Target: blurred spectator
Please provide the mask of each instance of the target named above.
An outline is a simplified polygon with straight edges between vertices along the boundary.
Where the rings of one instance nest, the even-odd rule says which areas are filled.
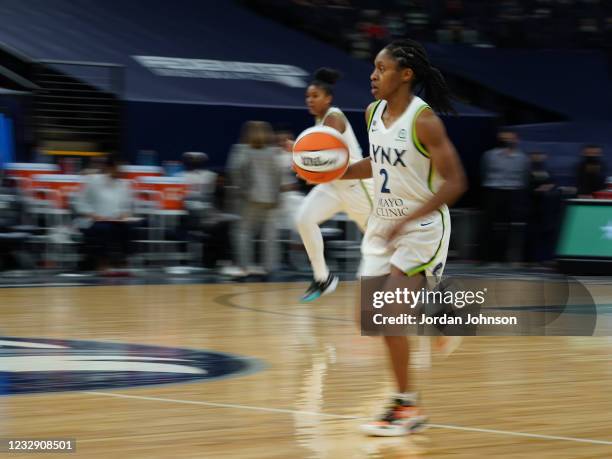
[[[554,248],[556,243],[561,207],[561,192],[556,186],[546,166],[546,153],[535,152],[530,155],[530,168],[528,194],[528,201],[529,205],[527,219],[526,256],[526,261],[534,263],[541,263],[551,260],[554,255]]]
[[[388,44],[389,34],[385,25],[381,23],[382,20],[380,11],[376,10],[368,10],[363,13],[367,18],[365,23],[362,24],[362,31],[368,39],[370,50],[376,52]]]
[[[179,161],[163,161],[162,166],[166,176],[178,176],[182,175],[184,171],[183,168],[183,164]]]
[[[113,155],[106,158],[105,170],[100,174],[87,175],[84,187],[76,202],[77,211],[84,217],[82,224],[86,255],[85,264],[86,268],[93,266],[99,270],[103,270],[111,266],[116,267],[125,263],[125,258],[130,252],[132,210],[133,202],[130,181],[120,179],[119,162]]]
[[[15,269],[24,267],[25,264],[32,264],[23,262],[26,253],[25,244],[30,235],[18,228],[21,223],[23,208],[23,202],[22,197],[17,187],[17,182],[7,177],[3,177],[0,169],[0,271],[8,269]]]
[[[4,176],[0,167],[0,194],[1,198],[0,213],[0,228],[8,228],[14,225],[18,225],[20,222],[23,205],[20,192],[19,192],[17,180],[7,176]]]
[[[230,235],[230,224],[238,218],[220,211],[215,202],[215,194],[220,180],[219,175],[207,168],[208,155],[201,152],[186,152],[183,156],[183,163],[185,171],[184,176],[188,185],[188,192],[185,198],[185,207],[188,213],[186,228],[191,237],[197,238],[203,242],[203,262],[205,267],[211,269],[220,268],[221,274],[239,277],[246,274],[240,269],[232,266],[232,241]]]
[[[389,13],[386,18],[386,27],[389,33],[391,39],[396,39],[401,38],[405,36],[407,32],[406,26],[400,15],[396,13]]]
[[[81,175],[90,175],[99,174],[103,173],[106,167],[106,158],[103,156],[91,156],[87,161],[84,167],[80,172]]]
[[[528,183],[529,165],[529,159],[518,147],[518,135],[511,131],[506,130],[500,132],[498,136],[500,146],[484,153],[481,163],[481,171],[483,182],[485,230],[483,246],[483,261],[494,262],[507,260],[508,252],[510,248],[519,252],[512,257],[515,262],[522,259],[520,252],[522,231],[521,229],[524,222],[526,198],[525,194]]]
[[[276,208],[279,203],[279,197],[283,172],[280,166],[278,156],[280,152],[274,141],[272,129],[268,123],[257,121],[252,124],[248,134],[247,145],[239,168],[240,176],[240,190],[245,202],[241,227],[241,247],[240,254],[242,267],[255,274],[264,274],[273,270],[275,266],[277,253],[276,246],[277,225],[274,217]],[[254,251],[255,239],[261,230],[262,250],[264,261],[264,268],[254,265]]]
[[[277,142],[280,149],[280,154],[278,158],[282,173],[280,202],[276,212],[275,219],[281,232],[280,238],[286,240],[293,240],[293,233],[296,229],[294,224],[297,211],[300,207],[304,198],[304,194],[300,191],[303,182],[297,180],[293,166],[293,150],[294,137],[292,132],[284,129],[279,129],[276,134]],[[282,259],[281,261],[287,265],[291,264],[289,251],[285,250],[281,255]],[[289,249],[289,245],[284,247]],[[295,236],[298,237],[296,231]]]
[[[280,149],[280,153],[278,159],[282,172],[281,191],[279,207],[277,211],[277,220],[280,228],[285,229],[294,229],[294,216],[302,201],[305,196],[300,192],[301,184],[297,179],[293,167],[293,154],[292,152],[294,137],[291,132],[284,130],[279,130],[276,134],[278,145]]]
[[[435,37],[441,43],[491,44],[495,46],[506,47],[574,48],[579,47],[610,49],[610,40],[606,39],[610,32],[610,13],[612,9],[609,1],[541,0],[502,0],[498,1],[472,0],[440,0],[434,1],[412,0],[391,0],[384,3],[384,16],[380,14],[381,2],[366,0],[349,2],[309,1],[304,0],[289,2],[265,0],[242,0],[249,6],[264,14],[288,25],[302,30],[348,51],[354,56],[367,59],[371,58],[369,46],[373,46],[372,51],[382,48],[380,41],[408,37],[422,41],[431,41]]]
[[[587,48],[591,47],[595,47],[599,44],[601,36],[601,31],[599,27],[599,23],[597,18],[591,17],[586,18],[582,18],[579,20],[577,34],[578,35],[577,40],[579,44],[583,47]]]
[[[579,198],[591,198],[594,192],[602,190],[606,188],[606,168],[602,158],[602,148],[596,145],[586,145],[582,151],[582,159],[578,167],[576,179],[577,194]]]
[[[183,159],[184,176],[188,186],[188,193],[197,196],[206,202],[211,202],[216,186],[218,174],[208,169],[207,164],[209,159],[207,154],[202,152],[184,152]]]
[[[225,203],[224,208],[225,211],[238,216],[242,219],[244,207],[244,198],[241,193],[242,182],[241,171],[241,167],[248,147],[247,143],[250,136],[250,131],[254,130],[254,121],[249,121],[242,125],[238,143],[232,145],[228,154],[226,166],[226,174],[224,184]],[[241,245],[240,242],[240,229],[241,223],[238,221],[231,225],[230,234],[234,249],[233,260],[238,265],[241,261],[238,251]]]
[[[369,59],[371,55],[370,41],[363,31],[362,31],[365,26],[362,24],[358,24],[357,29],[351,32],[347,33],[346,37],[350,45],[349,50],[350,54],[354,57],[358,59]]]

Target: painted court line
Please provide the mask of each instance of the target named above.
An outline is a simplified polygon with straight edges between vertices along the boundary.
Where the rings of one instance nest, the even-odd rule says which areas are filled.
[[[325,413],[305,411],[286,409],[282,409],[234,404],[217,403],[211,402],[184,400],[153,397],[129,395],[105,392],[88,391],[84,393],[95,395],[109,396],[119,398],[123,398],[144,400],[194,405],[207,406],[225,408],[232,408],[246,410],[261,411],[288,414],[300,414],[340,419],[359,419],[353,416],[330,414]]]
[[[598,440],[580,438],[537,434],[490,429],[458,426],[439,424],[428,424],[429,427],[476,432],[499,434],[532,438],[550,440],[570,441],[575,442],[593,444],[608,445],[612,446],[612,441]]]
[[[215,407],[278,413],[289,414],[298,414],[340,419],[350,419],[355,420],[366,419],[353,416],[307,411],[253,406],[236,404],[232,404],[164,398],[122,394],[107,392],[87,391],[86,394],[120,398],[183,404]],[[612,446],[612,441],[598,440],[570,437],[507,431],[501,430],[440,424],[428,424],[429,427],[445,429],[487,433],[547,440],[567,441],[574,442],[592,444],[607,445]]]

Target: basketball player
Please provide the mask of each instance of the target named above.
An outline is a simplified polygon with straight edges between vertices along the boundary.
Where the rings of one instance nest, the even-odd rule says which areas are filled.
[[[432,66],[422,45],[412,40],[394,41],[380,51],[374,61],[375,68],[370,77],[372,94],[377,100],[367,108],[366,117],[371,156],[350,166],[342,179],[355,179],[374,178],[374,208],[368,224],[362,245],[362,264],[360,272],[362,276],[388,276],[386,282],[387,288],[397,284],[400,277],[409,282],[412,288],[419,289],[424,283],[426,275],[439,278],[445,266],[450,234],[450,222],[448,206],[457,200],[466,189],[466,179],[459,159],[454,147],[448,138],[443,124],[434,111],[447,112],[452,111],[449,90],[440,72]],[[362,426],[362,430],[371,436],[392,436],[408,434],[424,427],[426,417],[417,403],[417,395],[409,380],[409,343],[406,336],[384,336],[398,390],[389,408],[379,420]],[[423,89],[426,102],[413,92],[419,87]]]
[[[363,233],[372,208],[372,180],[360,180],[349,182],[336,181],[315,186],[304,200],[296,215],[296,225],[313,268],[314,278],[311,284],[301,299],[305,302],[309,302],[334,291],[338,283],[338,277],[329,272],[324,256],[324,244],[319,224],[331,218],[339,212],[345,212],[358,226]],[[333,96],[333,86],[340,76],[336,70],[322,68],[316,71],[306,93],[306,103],[309,111],[315,118],[315,125],[324,125],[336,129],[341,135],[349,150],[351,163],[363,160],[361,149],[349,122],[340,109],[332,106]]]

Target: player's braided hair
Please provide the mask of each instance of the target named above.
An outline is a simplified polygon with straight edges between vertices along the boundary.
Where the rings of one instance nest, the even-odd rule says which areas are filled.
[[[314,72],[311,84],[320,88],[327,94],[333,96],[333,87],[336,81],[341,77],[341,73],[336,70],[328,68],[319,68]]]
[[[451,94],[444,78],[438,69],[432,66],[424,48],[419,42],[408,39],[394,41],[385,47],[388,52],[397,62],[400,67],[406,68],[410,68],[414,71],[415,77],[413,84],[413,89],[416,90],[418,85],[424,92],[424,98],[429,105],[436,111],[444,113],[456,113],[451,102]]]

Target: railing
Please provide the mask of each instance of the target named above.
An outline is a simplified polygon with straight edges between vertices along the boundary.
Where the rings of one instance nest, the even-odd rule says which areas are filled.
[[[119,149],[121,134],[121,101],[124,89],[124,67],[119,65],[91,62],[44,60],[35,63],[33,81],[41,88],[35,92],[34,111],[34,124],[39,143],[50,145],[56,145],[58,150],[70,150],[70,145],[88,145],[91,151],[110,151]],[[75,150],[83,150],[82,146]]]

